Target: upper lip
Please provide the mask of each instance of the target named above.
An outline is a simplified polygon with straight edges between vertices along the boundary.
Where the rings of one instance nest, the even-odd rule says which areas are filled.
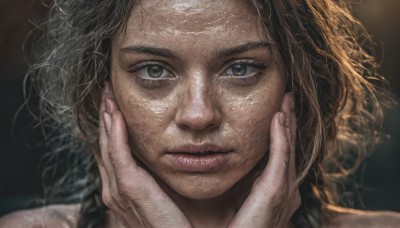
[[[232,151],[232,149],[214,144],[210,143],[205,143],[201,144],[187,144],[173,147],[169,149],[168,148],[168,153],[189,153],[193,154],[198,153],[226,153]]]

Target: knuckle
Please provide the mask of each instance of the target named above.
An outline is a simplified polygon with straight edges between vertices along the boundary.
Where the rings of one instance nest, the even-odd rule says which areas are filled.
[[[117,151],[113,146],[109,145],[107,149],[107,153],[108,151],[107,155],[113,167],[117,167],[115,165],[115,158]]]
[[[115,155],[116,153],[116,150],[114,146],[110,143],[109,143],[107,148],[108,154],[111,160]]]

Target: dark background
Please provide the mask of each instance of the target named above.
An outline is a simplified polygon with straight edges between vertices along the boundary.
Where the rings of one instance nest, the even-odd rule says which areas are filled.
[[[30,201],[42,193],[41,182],[38,166],[43,149],[39,146],[42,139],[40,129],[34,127],[34,123],[26,109],[19,110],[24,100],[22,87],[24,74],[27,68],[22,49],[22,43],[29,32],[33,27],[29,21],[35,17],[44,16],[46,12],[45,8],[40,6],[33,0],[0,0],[0,150],[0,216],[5,213],[22,208]],[[400,108],[396,107],[387,111],[384,126],[385,132],[391,135],[391,139],[386,140],[375,149],[375,153],[365,161],[365,165],[354,178],[358,183],[352,186],[357,186],[360,192],[353,202],[355,207],[365,209],[396,210],[400,212]],[[393,93],[400,97],[400,0],[358,0],[356,6],[356,15],[365,25],[367,29],[373,36],[377,44],[377,55],[382,62],[381,73],[386,76],[390,83]],[[39,9],[38,13],[31,15],[32,8]]]

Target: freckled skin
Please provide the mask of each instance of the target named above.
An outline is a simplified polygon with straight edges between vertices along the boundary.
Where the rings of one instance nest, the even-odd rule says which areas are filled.
[[[218,59],[217,53],[222,50],[235,47],[250,42],[272,42],[264,34],[261,24],[256,18],[256,13],[241,1],[197,1],[193,0],[157,1],[148,0],[142,2],[141,6],[134,8],[128,21],[126,31],[121,33],[113,40],[112,51],[111,74],[112,85],[118,105],[125,118],[131,147],[134,154],[157,177],[157,181],[180,195],[190,199],[208,199],[218,197],[226,193],[254,167],[265,154],[269,146],[269,129],[272,117],[280,108],[286,83],[276,48],[258,48]],[[164,151],[175,145],[182,145],[188,143],[211,143],[233,149],[229,161],[223,168],[213,172],[199,173],[178,171]],[[138,73],[129,72],[130,67],[146,61],[158,61],[167,65],[171,73],[161,86],[153,87],[144,86]],[[253,59],[265,65],[265,70],[245,84],[238,83],[231,77],[224,77],[223,72],[228,68],[227,63],[236,59]],[[145,53],[127,53],[120,50],[126,46],[143,45],[167,49],[177,54],[174,58]]]

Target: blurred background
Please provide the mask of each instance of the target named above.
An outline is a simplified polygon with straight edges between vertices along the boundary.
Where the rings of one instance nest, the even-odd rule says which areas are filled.
[[[29,0],[0,0],[0,139],[0,216],[11,211],[23,208],[32,200],[42,195],[42,183],[38,166],[43,150],[40,145],[42,138],[40,129],[36,127],[27,110],[21,107],[24,101],[23,92],[23,78],[27,67],[22,48],[23,42],[28,33],[32,30],[33,26],[30,22],[33,18],[43,18],[46,14],[46,8],[42,6],[41,1]],[[385,132],[392,136],[375,148],[375,152],[370,156],[354,178],[354,183],[349,183],[360,191],[355,197],[350,197],[354,207],[363,209],[378,210],[395,210],[400,211],[400,108],[396,107],[387,111],[384,126]],[[393,94],[400,95],[400,0],[358,0],[355,5],[356,16],[363,22],[367,29],[373,36],[377,46],[377,54],[382,64],[380,73],[388,78]],[[32,8],[36,13],[32,15]],[[29,50],[29,44],[26,49]]]

